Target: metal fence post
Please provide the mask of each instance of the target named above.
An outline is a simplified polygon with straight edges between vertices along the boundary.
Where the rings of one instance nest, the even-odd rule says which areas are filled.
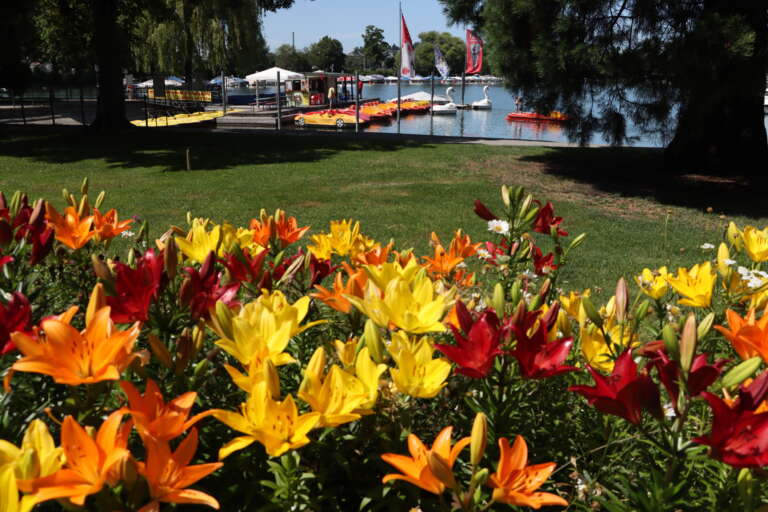
[[[144,104],[145,118],[145,127],[149,128],[149,120],[148,107],[147,94],[145,90],[145,93],[143,97]]]
[[[81,84],[79,93],[80,95],[80,100],[81,120],[81,124],[84,125],[86,124],[85,116],[84,103],[84,95],[82,86]]]
[[[23,92],[20,99],[21,109],[21,111],[23,123],[25,125],[27,124],[26,119],[24,103],[24,97]]]
[[[54,102],[54,94],[53,89],[49,89],[49,102],[51,113],[51,117],[52,125],[55,125],[55,121]]]
[[[356,133],[359,132],[359,128],[360,116],[359,118],[360,110],[360,102],[359,93],[355,94],[356,110],[356,122],[355,129]],[[357,83],[359,80],[359,70],[355,75],[355,79],[354,89],[358,88],[357,87]]]
[[[278,71],[276,76],[277,80],[277,92],[276,96],[277,102],[277,130],[281,130],[281,119],[282,115],[281,100],[281,89],[280,76],[280,72]]]

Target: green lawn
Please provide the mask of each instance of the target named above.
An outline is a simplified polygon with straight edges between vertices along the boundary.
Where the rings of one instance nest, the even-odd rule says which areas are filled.
[[[556,214],[565,217],[564,227],[573,234],[588,232],[588,239],[580,249],[562,283],[567,289],[595,285],[609,289],[620,275],[630,275],[645,266],[688,265],[707,256],[698,247],[705,242],[716,243],[729,220],[763,226],[768,223],[762,197],[741,181],[690,175],[676,175],[663,171],[659,150],[501,147],[436,142],[425,139],[366,138],[302,135],[235,134],[177,130],[139,130],[123,136],[88,136],[79,129],[0,128],[0,189],[8,195],[18,188],[62,206],[61,188],[77,189],[83,177],[89,176],[94,192],[103,189],[109,193],[105,206],[116,207],[123,217],[135,214],[149,221],[153,235],[159,235],[170,223],[184,224],[186,212],[242,224],[263,209],[281,208],[316,230],[324,230],[331,219],[359,218],[365,233],[384,242],[393,237],[400,248],[413,246],[424,252],[431,230],[447,238],[455,228],[462,228],[478,241],[486,237],[485,224],[471,212],[475,197],[498,209],[498,186],[503,183],[525,185],[542,199],[554,201]],[[185,148],[191,148],[192,172],[185,171]]]

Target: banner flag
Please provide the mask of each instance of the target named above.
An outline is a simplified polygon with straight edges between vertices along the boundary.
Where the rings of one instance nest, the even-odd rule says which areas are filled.
[[[443,79],[446,79],[449,75],[449,68],[446,59],[437,45],[434,46],[435,63],[435,67]]]
[[[478,74],[481,72],[483,63],[483,41],[470,30],[466,30],[466,65],[465,74]]]
[[[415,75],[414,66],[414,47],[404,18],[401,14],[401,39],[402,43],[401,52],[401,65],[400,74],[401,76],[412,77]]]

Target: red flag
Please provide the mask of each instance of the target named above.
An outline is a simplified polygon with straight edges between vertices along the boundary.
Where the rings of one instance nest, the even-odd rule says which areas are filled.
[[[483,63],[483,41],[470,30],[466,30],[466,74],[479,74],[481,71]]]
[[[400,75],[402,76],[413,77],[415,73],[414,68],[414,47],[404,18],[401,14],[401,56]]]

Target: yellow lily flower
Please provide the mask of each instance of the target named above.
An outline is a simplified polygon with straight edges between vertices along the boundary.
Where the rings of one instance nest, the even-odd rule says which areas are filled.
[[[361,414],[368,414],[374,406],[378,398],[379,380],[388,367],[384,364],[376,364],[371,358],[368,347],[364,347],[360,351],[357,356],[354,367],[356,376],[363,385],[365,389],[367,400],[359,406],[361,408],[355,411]]]
[[[224,222],[221,226],[221,237],[222,241],[219,250],[219,257],[227,253],[232,252],[234,248],[238,247],[249,252],[253,256],[266,249],[254,241],[255,230],[247,229],[240,227],[236,228],[228,222]]]
[[[741,251],[743,244],[742,232],[738,228],[735,223],[731,221],[728,226],[726,236],[729,242],[737,251]]]
[[[445,386],[445,382],[451,371],[451,364],[445,359],[440,358],[432,359],[434,350],[429,337],[421,337],[417,342],[411,342],[406,333],[399,331],[393,334],[389,350],[398,367],[390,369],[390,373],[399,392],[420,398],[433,398]]]
[[[219,450],[219,460],[223,459],[232,453],[242,449],[257,441],[263,445],[269,455],[275,457],[281,455],[289,450],[299,448],[309,443],[308,432],[314,428],[320,419],[320,413],[315,412],[299,415],[291,394],[281,402],[273,399],[266,383],[261,383],[254,387],[247,401],[241,405],[241,413],[217,409],[210,411],[214,417],[231,428],[245,434],[230,441]]]
[[[668,292],[668,285],[667,278],[668,274],[666,266],[662,266],[657,270],[651,270],[647,268],[644,268],[639,276],[635,276],[635,280],[642,292],[655,300],[660,300]]]
[[[212,223],[207,219],[196,218],[192,222],[192,226],[187,234],[186,238],[178,237],[174,237],[178,247],[186,258],[194,262],[203,263],[211,251],[218,252],[221,241],[221,226]],[[210,231],[206,230],[211,223],[213,226]]]
[[[0,511],[7,512],[20,512],[30,510],[36,502],[34,496],[26,496],[19,501],[17,481],[27,481],[50,475],[56,472],[63,466],[65,459],[62,447],[56,447],[53,439],[45,423],[35,418],[27,427],[20,448],[4,440],[0,440]]]
[[[746,226],[743,231],[742,236],[745,250],[752,261],[759,262],[768,261],[768,228],[760,230],[752,226]]]
[[[586,313],[581,305],[581,301],[582,297],[589,297],[591,294],[591,289],[586,289],[582,292],[576,292],[572,291],[566,296],[560,296],[560,304],[570,317],[577,320],[582,326],[586,321]]]
[[[716,260],[718,272],[725,280],[732,272],[731,265],[733,264],[733,260],[730,257],[730,251],[725,243],[720,243],[717,253],[717,260]]]
[[[212,318],[212,328],[222,338],[215,343],[245,366],[249,366],[254,359],[262,361],[269,359],[277,366],[295,361],[290,355],[284,352],[290,338],[317,324],[322,323],[322,321],[299,325],[307,314],[310,298],[305,296],[298,300],[293,304],[289,304],[284,294],[278,290],[271,293],[263,293],[259,298],[237,310],[230,309],[221,303],[217,303],[216,311]]]
[[[232,380],[239,388],[248,393],[258,384],[262,383],[266,383],[270,392],[272,397],[276,399],[280,397],[280,380],[274,363],[269,359],[262,361],[258,359],[254,359],[249,366],[247,375],[242,373],[231,365],[225,364],[224,367]]]
[[[381,327],[390,328],[396,327],[411,333],[442,332],[447,329],[441,322],[448,306],[445,296],[435,293],[432,281],[424,274],[420,274],[421,277],[415,277],[410,283],[398,278],[390,281],[385,290],[383,299],[379,288],[371,281],[367,282],[363,299],[349,295],[345,297],[362,312]]]
[[[716,279],[716,274],[712,272],[712,266],[710,262],[694,265],[690,270],[683,268],[679,268],[676,276],[668,275],[668,282],[678,293],[684,297],[677,302],[683,305],[687,305],[693,307],[706,307],[710,306],[713,286]]]
[[[360,233],[360,225],[359,221],[354,223],[350,220],[334,221],[330,222],[330,232],[318,234],[311,237],[313,244],[308,246],[309,251],[319,259],[330,259],[332,254],[336,254],[340,256],[349,256],[353,259],[359,254],[364,253],[375,246],[376,242]]]
[[[604,324],[604,328],[613,343],[613,353],[609,347],[607,341],[598,327],[592,324],[585,326],[580,329],[580,337],[582,352],[588,364],[594,368],[607,373],[613,371],[614,363],[610,354],[618,355],[626,348],[630,346],[635,347],[640,343],[637,335],[630,336],[629,329],[626,325],[622,333],[622,327],[611,320]]]
[[[334,346],[336,350],[336,354],[344,369],[348,369],[354,366],[357,353],[357,347],[359,343],[359,338],[354,337],[345,342],[338,339],[334,341]]]
[[[422,266],[418,264],[415,258],[407,261],[405,267],[398,261],[389,262],[381,265],[367,265],[363,267],[368,275],[370,280],[381,290],[385,290],[390,283],[396,279],[400,279],[409,283],[426,275],[426,271]]]
[[[327,375],[323,374],[326,361],[324,348],[320,346],[313,355],[305,371],[297,396],[311,406],[312,410],[322,415],[316,427],[333,427],[359,419],[361,414],[353,412],[369,399],[365,387],[354,375],[350,374],[333,364]]]

